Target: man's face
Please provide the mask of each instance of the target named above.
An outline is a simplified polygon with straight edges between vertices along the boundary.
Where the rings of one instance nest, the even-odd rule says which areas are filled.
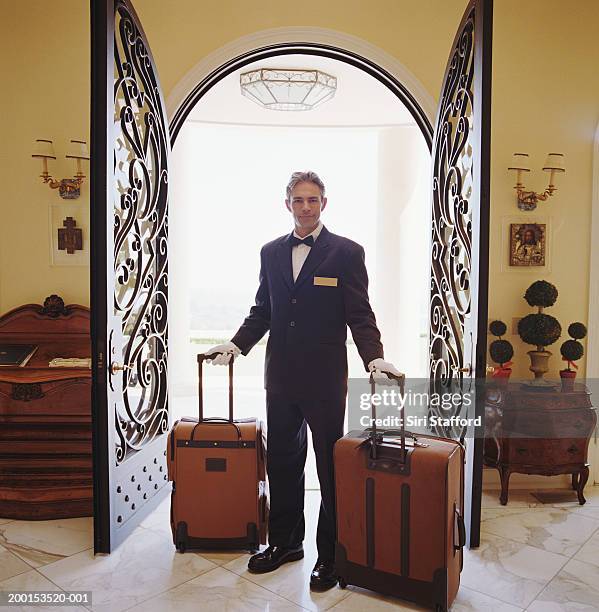
[[[291,193],[291,198],[285,200],[287,209],[292,213],[296,231],[301,236],[305,236],[312,232],[318,224],[320,218],[320,214],[324,209],[328,199],[321,197],[319,186],[311,182],[299,182],[293,189]]]

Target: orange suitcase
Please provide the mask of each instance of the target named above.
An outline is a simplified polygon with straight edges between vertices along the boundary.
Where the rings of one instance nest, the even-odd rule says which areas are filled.
[[[199,391],[199,419],[184,418],[176,422],[169,433],[167,445],[168,477],[172,482],[171,505],[171,524],[174,545],[181,552],[190,549],[246,549],[253,551],[266,542],[268,508],[265,463],[266,440],[262,422],[255,419],[234,420],[233,415],[233,357],[229,365],[229,418],[203,418],[202,365],[204,360],[213,358],[217,355],[198,354]]]
[[[334,451],[337,517],[336,567],[341,588],[351,584],[408,600],[436,610],[447,611],[458,592],[465,540],[463,515],[464,477],[464,448],[455,440],[405,432],[403,417],[401,431],[385,432],[376,429],[376,423],[371,431],[353,431],[337,441]],[[404,379],[399,379],[402,395]],[[371,376],[371,388],[374,393],[374,383]]]

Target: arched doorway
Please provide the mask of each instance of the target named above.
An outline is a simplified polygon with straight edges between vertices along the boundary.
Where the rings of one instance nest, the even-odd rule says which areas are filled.
[[[130,0],[108,0],[107,4],[92,2],[92,225],[91,281],[92,325],[92,410],[94,419],[95,551],[111,552],[155,506],[167,489],[165,438],[168,421],[167,381],[168,243],[164,235],[168,227],[168,152],[170,139],[164,101],[148,42]],[[492,6],[490,0],[470,0],[453,41],[443,81],[433,140],[430,113],[423,113],[421,100],[414,104],[413,89],[364,54],[346,51],[335,43],[295,41],[253,46],[246,52],[221,63],[183,98],[199,94],[237,61],[243,64],[257,52],[267,57],[304,50],[315,55],[329,53],[370,73],[404,100],[434,152],[431,291],[436,302],[431,313],[435,337],[431,339],[431,364],[442,379],[485,378],[488,260],[489,163]],[[466,524],[473,524],[469,545],[477,547],[480,529],[480,484],[482,476],[479,436],[471,448],[466,483]],[[160,485],[144,475],[149,466],[161,473]],[[132,306],[124,310],[118,297],[125,296]],[[175,112],[172,125],[175,135],[178,129]],[[152,420],[149,430],[142,419]],[[144,484],[130,485],[139,477]]]
[[[169,282],[170,302],[169,347],[171,410],[174,419],[194,414],[197,408],[195,354],[232,337],[253,304],[258,278],[259,246],[291,230],[289,215],[283,204],[284,187],[292,171],[310,167],[324,178],[330,202],[322,218],[329,230],[355,240],[365,248],[370,298],[385,347],[385,355],[410,377],[424,379],[428,371],[428,311],[430,143],[415,120],[413,108],[406,106],[395,90],[356,65],[325,54],[288,53],[259,59],[227,68],[187,110],[187,118],[179,125],[171,156],[169,231]],[[239,74],[248,70],[267,68],[315,68],[337,76],[339,87],[334,99],[307,113],[265,111],[240,95]],[[237,360],[235,367],[235,417],[266,417],[262,376],[266,336],[247,356]],[[211,417],[224,414],[225,371],[204,370],[204,390]],[[351,336],[348,340],[349,378],[363,378],[364,369]],[[306,474],[308,488],[319,488],[313,458],[310,452]]]
[[[390,89],[407,108],[420,128],[430,150],[432,142],[433,130],[431,120],[417,99],[404,84],[388,71],[369,59],[354,52],[338,47],[317,43],[294,43],[290,42],[273,44],[257,48],[232,58],[200,80],[179,104],[170,120],[171,141],[172,146],[175,142],[180,129],[190,112],[206,93],[212,87],[229,74],[251,63],[272,57],[296,54],[323,56],[344,62],[364,71]],[[197,69],[201,75],[203,65]]]

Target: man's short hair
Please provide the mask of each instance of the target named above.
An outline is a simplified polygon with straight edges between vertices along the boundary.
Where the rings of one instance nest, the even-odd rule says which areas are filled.
[[[303,182],[310,182],[318,186],[320,190],[321,198],[324,198],[325,194],[325,187],[323,182],[315,172],[311,171],[305,171],[303,172],[294,172],[291,177],[286,189],[286,199],[291,201],[291,192],[298,183]]]

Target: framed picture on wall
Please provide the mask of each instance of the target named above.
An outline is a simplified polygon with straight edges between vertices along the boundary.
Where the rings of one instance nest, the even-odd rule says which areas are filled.
[[[547,232],[545,223],[511,223],[509,235],[509,266],[529,267],[546,266],[546,240]]]

